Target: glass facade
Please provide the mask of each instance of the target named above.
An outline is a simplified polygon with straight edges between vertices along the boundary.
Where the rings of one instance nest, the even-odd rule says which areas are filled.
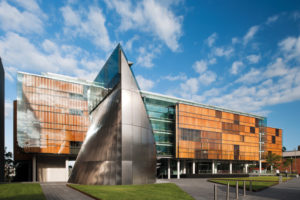
[[[66,154],[70,154],[77,155],[90,123],[89,121],[88,102],[88,92],[91,85],[81,83],[83,82],[65,81],[60,80],[54,75],[50,75],[40,76],[23,73],[18,73],[17,98],[17,145],[22,148],[24,152],[37,153]],[[102,90],[99,86],[97,90]]]
[[[157,155],[158,156],[173,156],[175,147],[174,145],[175,143],[175,105],[174,103],[161,100],[153,99],[150,97],[144,97],[143,99],[145,104],[148,116],[149,116],[153,131],[156,143]]]

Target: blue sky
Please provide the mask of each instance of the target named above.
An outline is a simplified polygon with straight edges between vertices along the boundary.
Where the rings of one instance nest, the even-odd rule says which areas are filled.
[[[6,145],[9,150],[13,150],[12,102],[16,97],[16,74],[18,70],[32,73],[51,72],[93,80],[114,47],[120,42],[129,60],[134,62],[133,69],[141,88],[145,90],[188,99],[199,102],[267,116],[269,126],[283,128],[283,145],[292,151],[300,142],[300,134],[298,126],[300,122],[300,1],[226,1],[218,0],[196,1],[172,0],[157,1],[153,0],[131,1],[108,0],[100,1],[71,1],[0,0],[0,54],[6,73],[5,87],[6,91],[5,103],[6,113]]]

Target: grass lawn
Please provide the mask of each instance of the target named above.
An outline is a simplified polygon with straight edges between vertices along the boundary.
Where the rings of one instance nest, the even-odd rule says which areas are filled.
[[[8,184],[0,184],[0,200],[46,200],[46,199],[42,191],[40,184],[36,183],[12,183]]]
[[[255,191],[259,191],[261,190],[277,184],[278,184],[279,178],[278,176],[260,176],[256,177],[251,177],[233,178],[227,178],[224,180],[225,178],[219,178],[221,179],[215,178],[217,179],[212,179],[208,180],[208,181],[216,183],[225,184],[225,186],[228,182],[227,180],[231,180],[233,181],[229,181],[230,186],[235,186],[236,184],[237,179],[242,181],[239,181],[239,187],[242,188],[243,186],[243,182],[242,180],[252,180],[267,181],[265,182],[257,182],[253,181],[252,184],[252,190]],[[250,181],[246,181],[246,189],[249,190]],[[283,177],[282,180],[284,182],[292,178],[289,178]],[[275,182],[267,182],[269,181],[277,181]]]
[[[164,184],[157,184],[135,185],[116,185],[112,186],[94,185],[80,185],[70,184],[70,186],[93,196],[102,200],[172,200],[176,199],[185,200],[193,200],[193,198],[179,188],[179,187],[172,183],[166,183]]]

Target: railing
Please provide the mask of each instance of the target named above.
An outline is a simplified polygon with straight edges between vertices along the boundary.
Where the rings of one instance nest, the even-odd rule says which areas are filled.
[[[229,200],[230,194],[229,190],[230,186],[230,182],[235,181],[236,181],[235,188],[235,199],[238,199],[239,197],[239,182],[243,182],[243,196],[246,196],[246,182],[249,182],[249,191],[252,192],[253,190],[253,182],[273,182],[274,184],[277,183],[282,183],[282,176],[279,176],[278,181],[264,180],[254,180],[244,179],[246,180],[240,179],[234,179],[218,178],[217,180],[227,181],[226,199],[227,200]],[[214,200],[217,200],[218,196],[218,189],[217,184],[214,184]]]

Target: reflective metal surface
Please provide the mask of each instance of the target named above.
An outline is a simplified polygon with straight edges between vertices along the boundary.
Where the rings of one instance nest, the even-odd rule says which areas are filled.
[[[92,122],[78,156],[71,175],[68,182],[83,184],[106,184],[110,185],[119,184],[146,184],[155,182],[156,168],[156,155],[155,142],[150,122],[135,79],[128,64],[128,62],[119,45],[117,62],[110,63],[118,63],[121,76],[119,83],[105,98],[92,113]]]

